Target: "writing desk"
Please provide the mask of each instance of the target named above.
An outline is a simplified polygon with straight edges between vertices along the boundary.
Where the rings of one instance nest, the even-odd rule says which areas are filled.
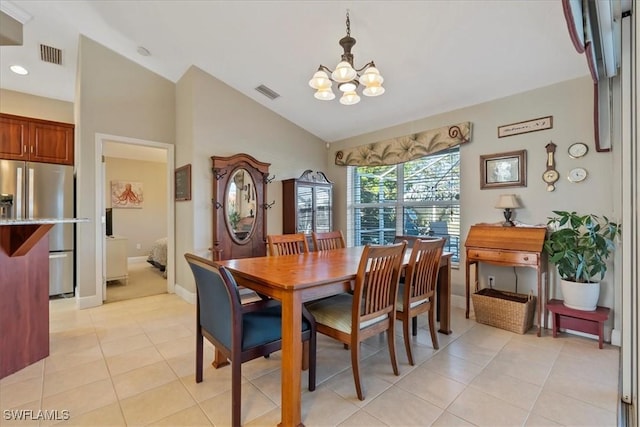
[[[349,290],[351,281],[355,280],[358,267],[364,247],[351,247],[346,248],[295,255],[261,257],[216,261],[218,265],[226,267],[233,275],[238,284],[280,301],[282,305],[282,380],[281,426],[302,426],[301,415],[301,392],[302,344],[301,340],[302,306],[304,302],[338,294]],[[450,274],[452,253],[444,253],[441,258],[437,292],[437,302],[441,315],[439,332],[450,334],[450,303],[451,297]],[[410,252],[408,250],[403,263],[408,264]]]
[[[466,251],[466,318],[469,318],[471,283],[477,284],[478,278],[478,263],[482,262],[502,266],[526,267],[535,269],[537,274],[537,313],[538,325],[537,336],[541,336],[542,321],[546,325],[545,305],[543,301],[547,299],[548,285],[548,279],[545,273],[543,282],[543,275],[547,270],[547,260],[543,253],[543,247],[546,234],[546,227],[507,227],[498,225],[478,224],[471,227],[465,243]],[[476,265],[474,278],[471,277],[470,268],[472,264]]]

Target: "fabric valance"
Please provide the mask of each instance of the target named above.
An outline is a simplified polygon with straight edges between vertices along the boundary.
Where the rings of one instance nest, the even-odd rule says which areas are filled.
[[[341,166],[368,166],[391,165],[401,163],[412,160],[450,148],[471,141],[471,122],[464,122],[458,124],[425,131],[413,134],[342,150],[337,152],[335,158],[335,164]]]

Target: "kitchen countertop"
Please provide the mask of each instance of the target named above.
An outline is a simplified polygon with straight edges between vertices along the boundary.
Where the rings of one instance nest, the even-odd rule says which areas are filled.
[[[91,220],[88,218],[22,218],[18,219],[0,219],[0,226],[11,225],[24,225],[47,224],[70,223],[88,222]]]

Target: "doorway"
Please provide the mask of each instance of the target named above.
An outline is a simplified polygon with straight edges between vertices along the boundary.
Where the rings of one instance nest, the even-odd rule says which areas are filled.
[[[101,253],[97,255],[96,271],[101,272],[101,282],[97,283],[96,294],[102,302],[143,296],[144,290],[126,286],[133,285],[136,278],[154,279],[156,284],[166,282],[164,292],[173,293],[175,284],[173,179],[174,161],[174,146],[169,144],[112,135],[96,134],[96,162],[100,165],[96,169],[96,191],[101,221],[96,224],[96,234],[102,236]],[[165,271],[161,271],[146,262],[150,249],[159,240],[163,240],[166,260]],[[106,237],[107,208],[111,208],[109,227],[115,236]],[[109,285],[113,290],[114,298],[108,298],[107,278],[115,281]],[[132,194],[131,198],[114,198],[116,194]],[[127,190],[120,191],[119,185]],[[110,259],[107,264],[107,255]]]

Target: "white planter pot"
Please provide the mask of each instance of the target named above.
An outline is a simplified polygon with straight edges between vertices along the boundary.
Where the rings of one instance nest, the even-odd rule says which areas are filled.
[[[600,290],[600,283],[581,283],[573,282],[561,279],[561,288],[565,306],[574,309],[586,311],[596,311]]]

